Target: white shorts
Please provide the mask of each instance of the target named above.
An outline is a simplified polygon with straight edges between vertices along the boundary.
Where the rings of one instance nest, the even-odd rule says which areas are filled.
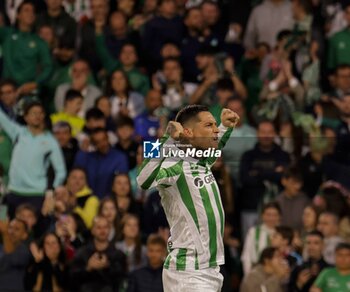
[[[215,268],[210,268],[201,270],[189,271],[180,271],[164,269],[162,275],[164,292],[221,292],[223,281],[223,276],[220,272],[220,266]]]

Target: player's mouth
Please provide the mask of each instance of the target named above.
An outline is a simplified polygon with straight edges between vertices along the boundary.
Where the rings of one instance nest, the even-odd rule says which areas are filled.
[[[219,140],[218,137],[214,137],[213,139],[214,141],[218,141]]]

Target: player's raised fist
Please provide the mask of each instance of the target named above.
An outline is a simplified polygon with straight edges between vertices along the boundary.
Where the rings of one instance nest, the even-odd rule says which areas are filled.
[[[225,127],[234,128],[238,123],[240,118],[238,114],[235,112],[229,109],[226,108],[222,110],[221,115],[221,122]]]
[[[181,124],[177,122],[173,121],[170,121],[167,126],[166,133],[170,135],[173,139],[178,140],[181,135],[183,132],[183,128]]]

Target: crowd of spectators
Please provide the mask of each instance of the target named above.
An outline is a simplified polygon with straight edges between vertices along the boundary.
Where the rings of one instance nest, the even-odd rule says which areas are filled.
[[[104,291],[153,292],[162,291],[162,266],[167,254],[167,242],[170,232],[157,190],[141,190],[136,183],[137,171],[143,160],[142,141],[155,140],[163,135],[166,125],[185,104],[205,104],[220,124],[221,109],[228,108],[238,113],[241,119],[212,170],[219,186],[226,215],[224,237],[226,264],[220,268],[225,277],[223,291],[314,292],[350,292],[350,1],[346,0],[148,0],[1,0],[0,8],[0,291]]]

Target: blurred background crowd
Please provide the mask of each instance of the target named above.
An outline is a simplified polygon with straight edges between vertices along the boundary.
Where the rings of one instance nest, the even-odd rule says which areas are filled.
[[[219,123],[221,110],[228,107],[242,117],[212,171],[219,185],[226,216],[224,236],[226,263],[221,270],[225,277],[223,291],[300,291],[331,292],[350,291],[350,1],[316,0],[118,0],[2,0],[0,4],[0,235],[0,291],[162,291],[162,265],[167,253],[168,225],[156,189],[142,191],[136,184],[137,170],[143,159],[142,141],[152,141],[163,135],[166,125],[185,104],[202,104],[207,106]]]

